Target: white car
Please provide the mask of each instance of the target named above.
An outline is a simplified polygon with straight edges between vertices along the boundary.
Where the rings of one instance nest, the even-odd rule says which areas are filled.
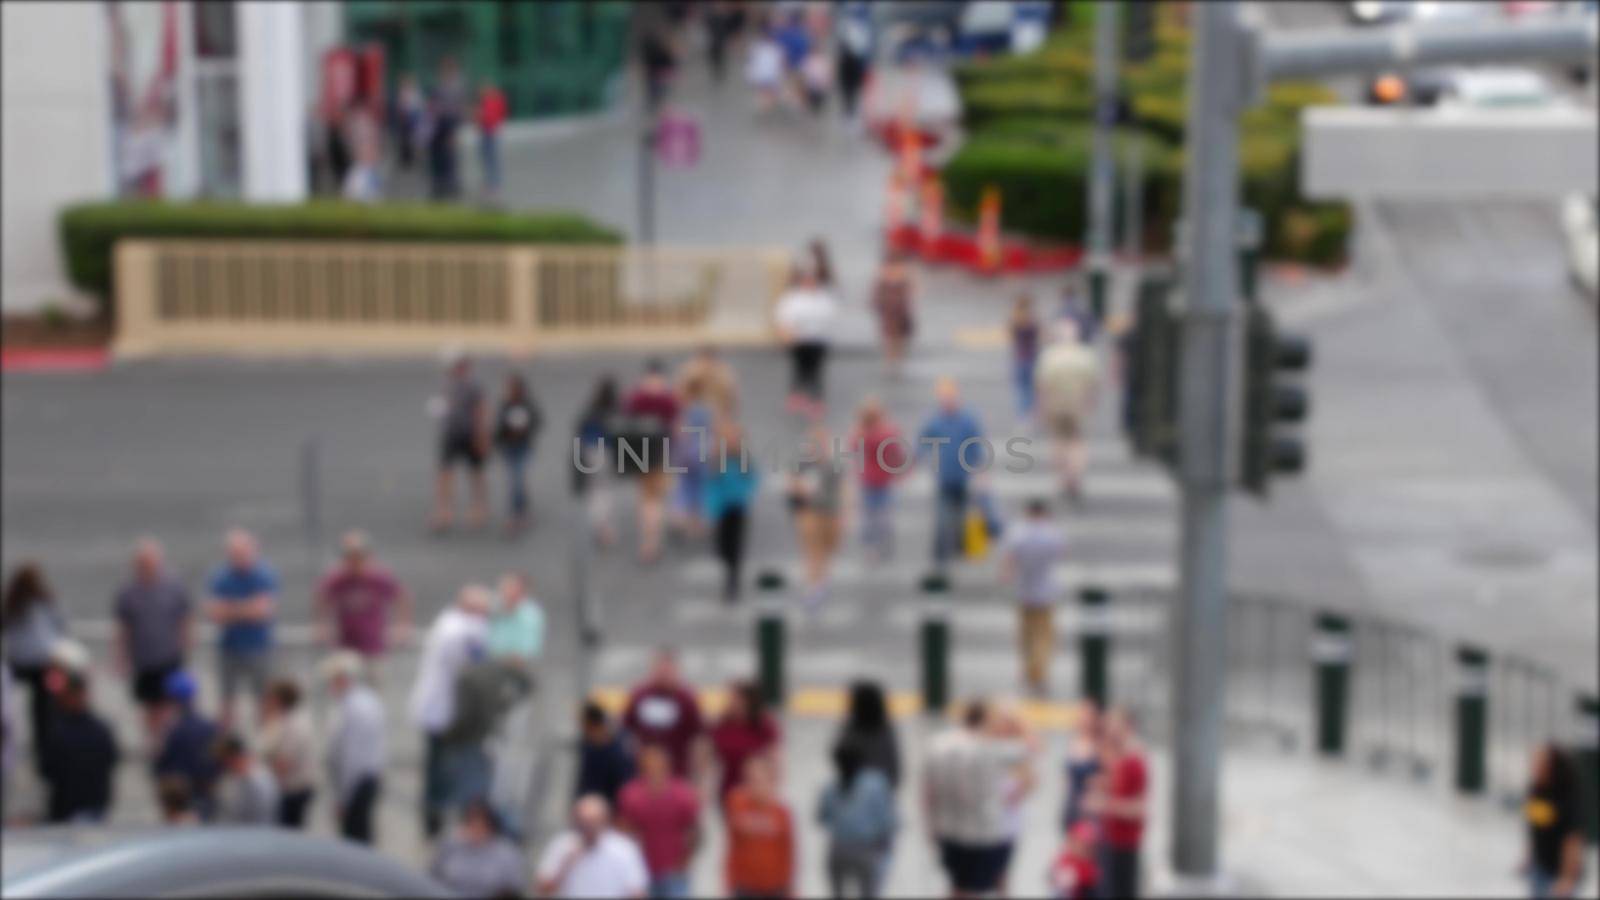
[[[1597,229],[1597,222],[1600,218],[1600,207],[1595,196],[1575,194],[1564,200],[1561,212],[1562,227],[1566,238],[1569,264],[1573,281],[1592,299],[1600,299],[1600,276],[1596,273],[1600,266],[1600,233]]]

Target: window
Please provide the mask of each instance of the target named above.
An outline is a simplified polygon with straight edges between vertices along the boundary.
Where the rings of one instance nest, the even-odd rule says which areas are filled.
[[[203,59],[233,59],[237,51],[234,3],[228,0],[191,3],[194,27],[194,42],[196,56]]]

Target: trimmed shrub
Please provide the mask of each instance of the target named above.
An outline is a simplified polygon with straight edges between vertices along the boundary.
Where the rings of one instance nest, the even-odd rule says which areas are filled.
[[[1063,121],[1075,119],[1086,120],[1092,115],[1092,92],[1085,90],[1076,90],[1064,81],[1046,79],[1037,81],[1029,80],[986,82],[969,87],[963,94],[962,123],[969,130],[981,130],[994,120],[1022,118],[1051,118]]]
[[[118,239],[134,237],[385,240],[507,243],[616,244],[620,234],[573,212],[512,213],[441,204],[356,204],[322,200],[290,205],[198,202],[113,201],[81,204],[64,209],[59,218],[60,241],[70,280],[79,289],[97,296],[104,309],[112,293],[113,248]]]

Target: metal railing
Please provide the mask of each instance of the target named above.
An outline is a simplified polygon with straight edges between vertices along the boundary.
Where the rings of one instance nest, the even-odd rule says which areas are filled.
[[[119,241],[116,253],[117,353],[124,356],[178,353],[412,352],[454,346],[516,351],[565,346],[671,345],[704,341],[757,342],[772,339],[770,311],[787,275],[787,254],[770,248],[597,247],[563,245],[140,239]]]

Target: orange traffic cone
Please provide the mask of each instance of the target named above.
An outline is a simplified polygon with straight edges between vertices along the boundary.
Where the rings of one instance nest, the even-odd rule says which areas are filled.
[[[920,246],[924,258],[930,258],[936,254],[942,235],[943,187],[941,182],[937,176],[930,175],[924,180],[920,203]]]
[[[981,198],[977,242],[979,269],[986,272],[998,271],[1001,261],[1000,227],[1001,195],[998,186],[990,185],[985,187]]]

